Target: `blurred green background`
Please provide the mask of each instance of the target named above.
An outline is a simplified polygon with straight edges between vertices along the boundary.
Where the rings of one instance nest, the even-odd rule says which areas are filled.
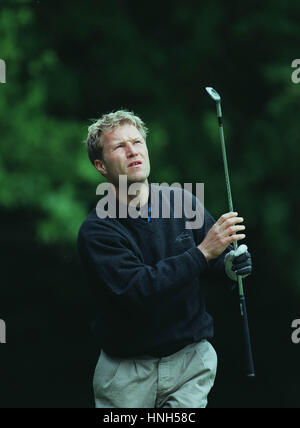
[[[1,257],[0,316],[7,324],[7,343],[0,346],[0,407],[93,407],[92,377],[99,351],[91,336],[90,327],[97,305],[87,286],[77,255],[76,240],[79,225],[97,202],[96,188],[103,178],[89,163],[84,143],[90,120],[121,107],[132,110],[143,118],[150,130],[148,140],[152,182],[205,182],[205,206],[216,219],[228,209],[221,152],[214,102],[206,95],[205,86],[213,86],[221,95],[234,207],[244,217],[247,230],[246,242],[253,256],[254,273],[244,281],[257,377],[252,382],[244,376],[238,296],[216,281],[207,285],[207,309],[215,318],[215,347],[219,356],[219,369],[214,388],[210,394],[209,407],[299,407],[300,346],[291,342],[291,321],[300,317],[299,174],[300,86],[291,81],[291,62],[300,56],[300,4],[297,0],[225,2],[220,0],[183,2],[178,0],[161,2],[115,1],[0,1],[0,58],[6,61],[6,84],[0,84],[0,181]]]

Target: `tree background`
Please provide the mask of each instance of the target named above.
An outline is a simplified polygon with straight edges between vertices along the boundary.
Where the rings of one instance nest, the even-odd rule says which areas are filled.
[[[216,281],[206,285],[208,310],[215,318],[215,347],[219,356],[219,368],[214,388],[209,397],[209,407],[299,407],[300,345],[291,343],[292,321],[300,316],[300,271],[298,174],[300,150],[299,138],[300,86],[291,81],[291,62],[300,56],[300,3],[295,0],[224,2],[217,0],[206,2],[173,0],[164,2],[110,1],[0,1],[0,58],[6,61],[6,84],[0,84],[0,183],[1,255],[0,318],[6,321],[7,343],[0,346],[0,407],[93,407],[92,377],[99,350],[91,336],[90,327],[97,305],[87,286],[77,254],[76,239],[79,226],[89,212],[97,204],[96,187],[103,180],[89,162],[83,142],[91,119],[121,107],[132,110],[143,118],[150,130],[147,142],[150,154],[152,182],[205,182],[205,206],[216,219],[228,210],[220,144],[214,103],[205,93],[205,86],[212,86],[221,94],[230,173],[235,208],[245,219],[248,246],[253,256],[254,273],[244,281],[257,377],[251,380],[244,376],[238,296]]]

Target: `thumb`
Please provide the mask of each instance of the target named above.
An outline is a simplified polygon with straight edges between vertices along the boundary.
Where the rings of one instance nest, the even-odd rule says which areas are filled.
[[[246,253],[248,250],[247,246],[244,244],[240,245],[234,252],[234,257],[237,257],[241,255]]]

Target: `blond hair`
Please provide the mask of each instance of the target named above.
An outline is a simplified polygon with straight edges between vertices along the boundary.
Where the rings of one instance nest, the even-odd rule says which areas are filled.
[[[100,119],[96,120],[93,124],[88,127],[88,135],[85,143],[86,143],[89,158],[93,166],[96,159],[102,160],[103,156],[103,148],[101,138],[104,132],[113,128],[118,127],[124,124],[130,124],[136,127],[142,136],[145,141],[148,132],[147,128],[142,120],[132,112],[122,109],[115,112],[108,113],[103,115]]]

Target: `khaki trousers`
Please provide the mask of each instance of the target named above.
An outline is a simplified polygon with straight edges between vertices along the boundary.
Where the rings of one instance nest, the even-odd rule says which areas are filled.
[[[159,358],[147,357],[131,359],[120,359],[111,357],[102,350],[94,374],[93,383],[96,408],[204,408],[207,404],[207,396],[213,385],[216,374],[217,364],[217,355],[212,345],[206,339],[200,342],[188,345],[179,351],[166,357]]]

